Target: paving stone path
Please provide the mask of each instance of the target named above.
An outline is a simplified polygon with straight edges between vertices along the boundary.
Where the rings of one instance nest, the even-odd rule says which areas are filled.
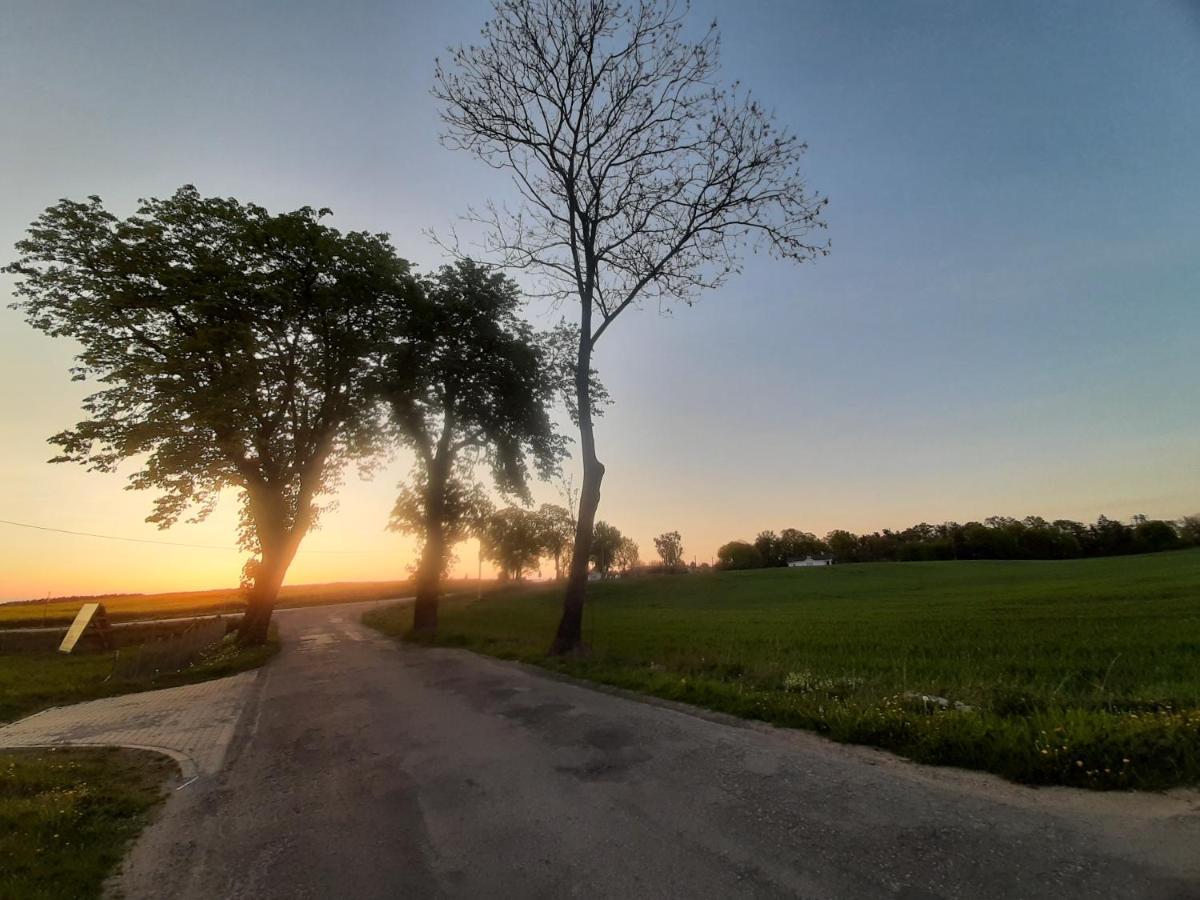
[[[48,709],[0,728],[0,747],[115,745],[157,750],[178,760],[184,780],[217,773],[259,671],[249,671],[225,678],[195,684],[119,696]]]

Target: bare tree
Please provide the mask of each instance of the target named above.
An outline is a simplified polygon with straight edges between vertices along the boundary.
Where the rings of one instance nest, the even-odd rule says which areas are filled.
[[[604,474],[594,441],[591,357],[599,340],[623,311],[642,300],[690,302],[699,290],[718,286],[737,269],[745,247],[766,248],[782,258],[805,262],[828,251],[808,241],[826,201],[809,191],[798,169],[806,145],[774,124],[772,116],[735,84],[729,89],[714,86],[719,36],[714,22],[695,43],[684,38],[686,6],[672,0],[643,0],[631,6],[615,0],[498,0],[478,45],[460,46],[437,65],[434,94],[444,102],[445,141],[511,173],[522,202],[515,210],[492,205],[468,217],[486,228],[488,248],[507,265],[539,273],[549,296],[579,304],[574,413],[578,418],[583,471],[576,541],[554,653],[581,650],[582,616],[594,523]]]

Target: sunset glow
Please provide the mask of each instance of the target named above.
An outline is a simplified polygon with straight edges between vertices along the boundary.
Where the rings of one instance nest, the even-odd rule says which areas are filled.
[[[653,535],[678,529],[687,561],[710,562],[720,544],[768,529],[867,531],[998,515],[1077,519],[1180,516],[1200,510],[1200,433],[1195,390],[1200,347],[1200,183],[1194,175],[1200,136],[1198,21],[1183,4],[1069,22],[1051,8],[1025,10],[1036,22],[978,8],[970,20],[935,6],[847,14],[838,3],[817,4],[802,14],[781,1],[738,12],[716,1],[696,3],[697,21],[717,15],[723,28],[724,72],[745,80],[811,144],[805,166],[830,202],[831,257],[797,269],[751,254],[740,279],[664,316],[652,301],[613,326],[622,339],[598,346],[596,365],[615,401],[596,428],[607,471],[600,513],[653,556]],[[432,56],[487,16],[487,3],[361,3],[352,16],[327,4],[303,3],[279,10],[198,4],[176,16],[149,16],[134,6],[20,4],[0,31],[0,91],[9,139],[0,145],[0,262],[36,215],[59,198],[98,194],[120,215],[130,214],[138,197],[167,195],[184,182],[284,211],[304,204],[333,207],[338,228],[388,231],[401,254],[426,271],[444,260],[422,229],[446,233],[462,212],[508,190],[485,166],[441,149],[430,87]],[[236,584],[244,557],[235,547],[233,495],[206,522],[161,532],[144,522],[152,497],[124,490],[124,477],[47,464],[48,437],[78,421],[87,386],[70,381],[73,347],[30,330],[16,311],[0,309],[0,518],[54,528],[226,549],[205,549],[92,538],[0,525],[0,599],[113,592],[202,589]],[[405,578],[417,543],[386,530],[389,511],[411,461],[401,454],[366,482],[351,470],[320,528],[307,537],[286,583]],[[460,547],[452,574],[475,577],[474,542]],[[534,501],[563,503],[558,485],[538,484]],[[535,304],[528,315],[541,328],[561,313]],[[1082,113],[1097,94],[1109,114]]]

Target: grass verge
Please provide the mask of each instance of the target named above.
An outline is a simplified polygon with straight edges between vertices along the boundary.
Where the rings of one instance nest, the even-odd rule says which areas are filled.
[[[48,707],[87,700],[214,679],[261,666],[279,650],[279,643],[274,637],[266,644],[256,647],[240,647],[231,635],[204,652],[193,662],[180,669],[132,679],[115,678],[116,653],[112,651],[99,653],[61,654],[56,651],[0,655],[0,722],[10,721]]]
[[[560,612],[560,591],[528,587],[444,602],[437,643],[523,661],[591,680],[786,726],[811,729],[837,740],[889,749],[917,761],[990,771],[1015,781],[1106,789],[1156,789],[1200,783],[1200,550],[1133,557],[1053,562],[961,562],[848,565],[829,569],[773,570],[635,579],[591,585],[585,635],[591,652],[583,658],[558,659],[545,654]],[[388,607],[365,614],[364,623],[401,637],[412,624],[409,607]]]
[[[0,750],[0,898],[19,900],[99,897],[105,880],[121,860],[127,846],[146,824],[151,810],[164,798],[166,782],[175,770],[174,762],[159,754],[115,748],[60,748],[41,750]]]

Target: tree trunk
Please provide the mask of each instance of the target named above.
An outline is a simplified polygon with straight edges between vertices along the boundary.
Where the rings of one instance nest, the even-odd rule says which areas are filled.
[[[239,639],[242,644],[260,645],[266,642],[269,632],[269,627],[280,587],[295,551],[288,552],[286,545],[269,552],[265,550],[249,597],[247,607],[238,628]],[[279,545],[291,543],[280,540]]]
[[[582,619],[588,581],[588,569],[596,512],[599,504],[601,483],[606,469],[596,456],[590,393],[591,350],[589,305],[585,308],[584,327],[581,332],[579,353],[575,373],[575,382],[580,431],[583,473],[573,553],[568,574],[562,617],[550,652],[553,656],[580,652],[585,649],[582,638]]]
[[[425,542],[417,574],[414,606],[413,629],[414,634],[430,636],[436,633],[438,621],[438,607],[440,580],[445,552],[444,531],[441,521],[427,522]]]
[[[596,513],[600,498],[600,488],[605,469],[593,452],[584,451],[583,476],[573,557],[568,573],[563,612],[551,651],[555,656],[578,652],[584,649],[582,638],[582,617],[588,581],[588,568]]]
[[[429,469],[425,503],[425,540],[416,580],[416,595],[414,603],[413,634],[429,637],[436,633],[438,621],[438,605],[440,589],[440,581],[445,561],[445,494],[449,471],[449,453],[440,448]]]

